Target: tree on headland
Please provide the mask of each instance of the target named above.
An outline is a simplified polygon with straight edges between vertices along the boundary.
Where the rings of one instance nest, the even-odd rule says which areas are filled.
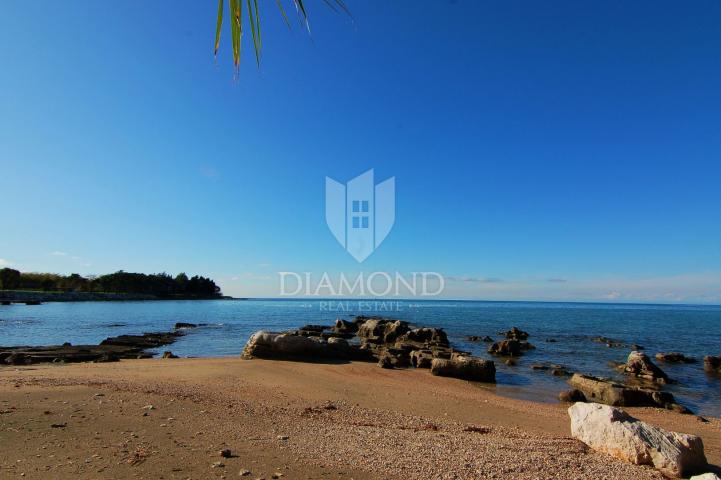
[[[21,275],[19,271],[14,269],[8,268],[3,268],[0,272],[0,288],[5,289],[9,289],[18,288],[20,281],[20,277]]]
[[[220,295],[221,291],[214,281],[208,278],[196,275],[189,279],[184,272],[174,277],[166,273],[149,274],[125,272],[121,270],[115,273],[93,277],[84,277],[76,273],[66,276],[49,273],[38,273],[34,272],[22,273],[16,270],[5,268],[0,271],[0,289],[7,290],[33,290],[75,292],[102,292],[153,295],[162,298],[184,297],[199,298],[216,297]]]

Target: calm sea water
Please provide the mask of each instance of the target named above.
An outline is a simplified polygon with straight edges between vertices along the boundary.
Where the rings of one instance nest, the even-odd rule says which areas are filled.
[[[567,366],[569,370],[622,379],[610,363],[624,361],[630,348],[611,348],[593,341],[593,337],[604,336],[626,343],[643,345],[650,356],[660,351],[679,351],[700,359],[698,364],[660,366],[678,383],[667,387],[681,403],[702,414],[721,417],[721,378],[706,375],[701,358],[707,354],[721,355],[721,306],[666,306],[609,304],[437,301],[358,304],[354,301],[341,304],[348,310],[328,310],[320,301],[266,300],[228,301],[93,302],[51,303],[36,306],[14,305],[0,307],[0,345],[32,345],[97,343],[109,336],[171,330],[175,322],[207,323],[205,327],[192,330],[168,348],[180,356],[219,356],[239,354],[249,336],[257,330],[286,330],[310,323],[330,324],[337,318],[348,318],[358,313],[383,315],[410,321],[416,325],[443,327],[454,345],[480,356],[491,358],[485,351],[488,345],[469,343],[464,338],[469,335],[498,337],[498,332],[517,326],[531,334],[529,341],[538,347],[520,358],[516,367],[496,361],[498,385],[493,387],[499,394],[540,401],[555,402],[557,393],[567,387],[564,378],[553,377],[548,371],[532,371],[530,365],[541,362],[550,362]],[[391,311],[376,309],[391,306]]]

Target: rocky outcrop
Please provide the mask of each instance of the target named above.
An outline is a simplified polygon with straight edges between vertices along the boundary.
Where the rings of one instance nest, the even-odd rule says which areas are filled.
[[[359,325],[357,334],[361,342],[365,342],[383,344],[394,343],[397,339],[410,330],[408,322],[397,320],[394,321],[382,319],[370,319]]]
[[[694,358],[685,356],[683,353],[677,352],[670,352],[666,353],[660,352],[655,355],[656,360],[661,361],[667,363],[695,363],[698,361]]]
[[[245,346],[242,354],[242,358],[291,359],[299,358],[306,359],[335,359],[372,361],[374,358],[371,352],[350,344],[342,339],[326,339],[319,337],[298,335],[291,333],[278,333],[259,331],[252,335]]]
[[[503,333],[507,339],[512,340],[528,340],[529,334],[525,332],[514,326],[508,331]]]
[[[68,343],[56,346],[34,346],[0,347],[0,363],[19,365],[42,363],[106,362],[121,359],[147,358],[153,356],[145,350],[157,348],[171,343],[184,334],[181,330],[171,332],[147,333],[140,335],[122,335],[105,339],[98,345],[72,345]]]
[[[432,347],[449,347],[450,345],[446,334],[444,330],[437,328],[418,328],[409,331],[396,339],[396,344],[403,345],[408,345],[415,348]]]
[[[528,342],[512,339],[494,343],[488,348],[488,352],[495,355],[508,356],[520,356],[525,351],[536,348]]]
[[[353,334],[357,333],[358,329],[358,322],[352,322],[345,320],[341,319],[337,319],[333,328],[333,332],[344,334]]]
[[[433,358],[434,358],[432,350],[415,350],[409,353],[411,365],[416,368],[430,368]]]
[[[589,401],[597,402],[613,406],[649,406],[665,408],[683,413],[690,413],[686,408],[676,403],[675,399],[671,393],[646,388],[626,386],[606,379],[575,373],[568,381],[569,385],[576,389],[580,390]]]
[[[707,372],[714,373],[721,373],[721,356],[713,356],[709,355],[704,357],[704,368]]]
[[[595,450],[634,464],[652,466],[665,475],[674,478],[679,478],[703,471],[707,466],[702,440],[697,436],[667,431],[638,420],[619,409],[595,403],[585,403],[579,402],[570,407],[568,411],[571,419],[571,432],[573,436]]]
[[[457,356],[451,359],[444,359],[436,358],[431,361],[431,374],[439,376],[451,377],[474,381],[490,383],[495,383],[495,365],[493,361],[484,360],[476,357],[466,356]]]
[[[629,355],[626,363],[623,367],[623,371],[626,373],[645,380],[660,383],[668,383],[669,379],[666,373],[662,371],[659,367],[655,365],[645,353],[638,351],[632,351]]]

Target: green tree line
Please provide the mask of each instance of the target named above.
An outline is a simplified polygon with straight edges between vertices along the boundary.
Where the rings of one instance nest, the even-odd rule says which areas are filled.
[[[188,277],[185,273],[181,273],[174,277],[166,273],[151,274],[135,273],[120,271],[105,275],[84,277],[76,273],[66,276],[50,273],[22,272],[9,268],[2,268],[0,272],[0,290],[34,290],[68,292],[102,292],[144,294],[155,295],[159,297],[182,296],[201,297],[218,296],[222,292],[212,279],[201,276]]]

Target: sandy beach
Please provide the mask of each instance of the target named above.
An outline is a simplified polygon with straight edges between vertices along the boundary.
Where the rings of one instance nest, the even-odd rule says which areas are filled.
[[[590,450],[570,436],[567,405],[536,403],[500,397],[489,388],[465,381],[431,376],[427,370],[386,370],[369,363],[305,363],[227,358],[195,359],[149,359],[100,364],[44,365],[0,368],[0,478],[160,478],[164,479],[253,478],[315,479],[320,478],[377,479],[391,478],[606,479],[659,479],[664,477],[650,468],[629,465]],[[629,413],[663,428],[702,436],[710,464],[721,464],[721,420],[710,418],[707,424],[692,416],[651,408],[629,408]],[[231,458],[222,458],[220,450],[231,450]]]

